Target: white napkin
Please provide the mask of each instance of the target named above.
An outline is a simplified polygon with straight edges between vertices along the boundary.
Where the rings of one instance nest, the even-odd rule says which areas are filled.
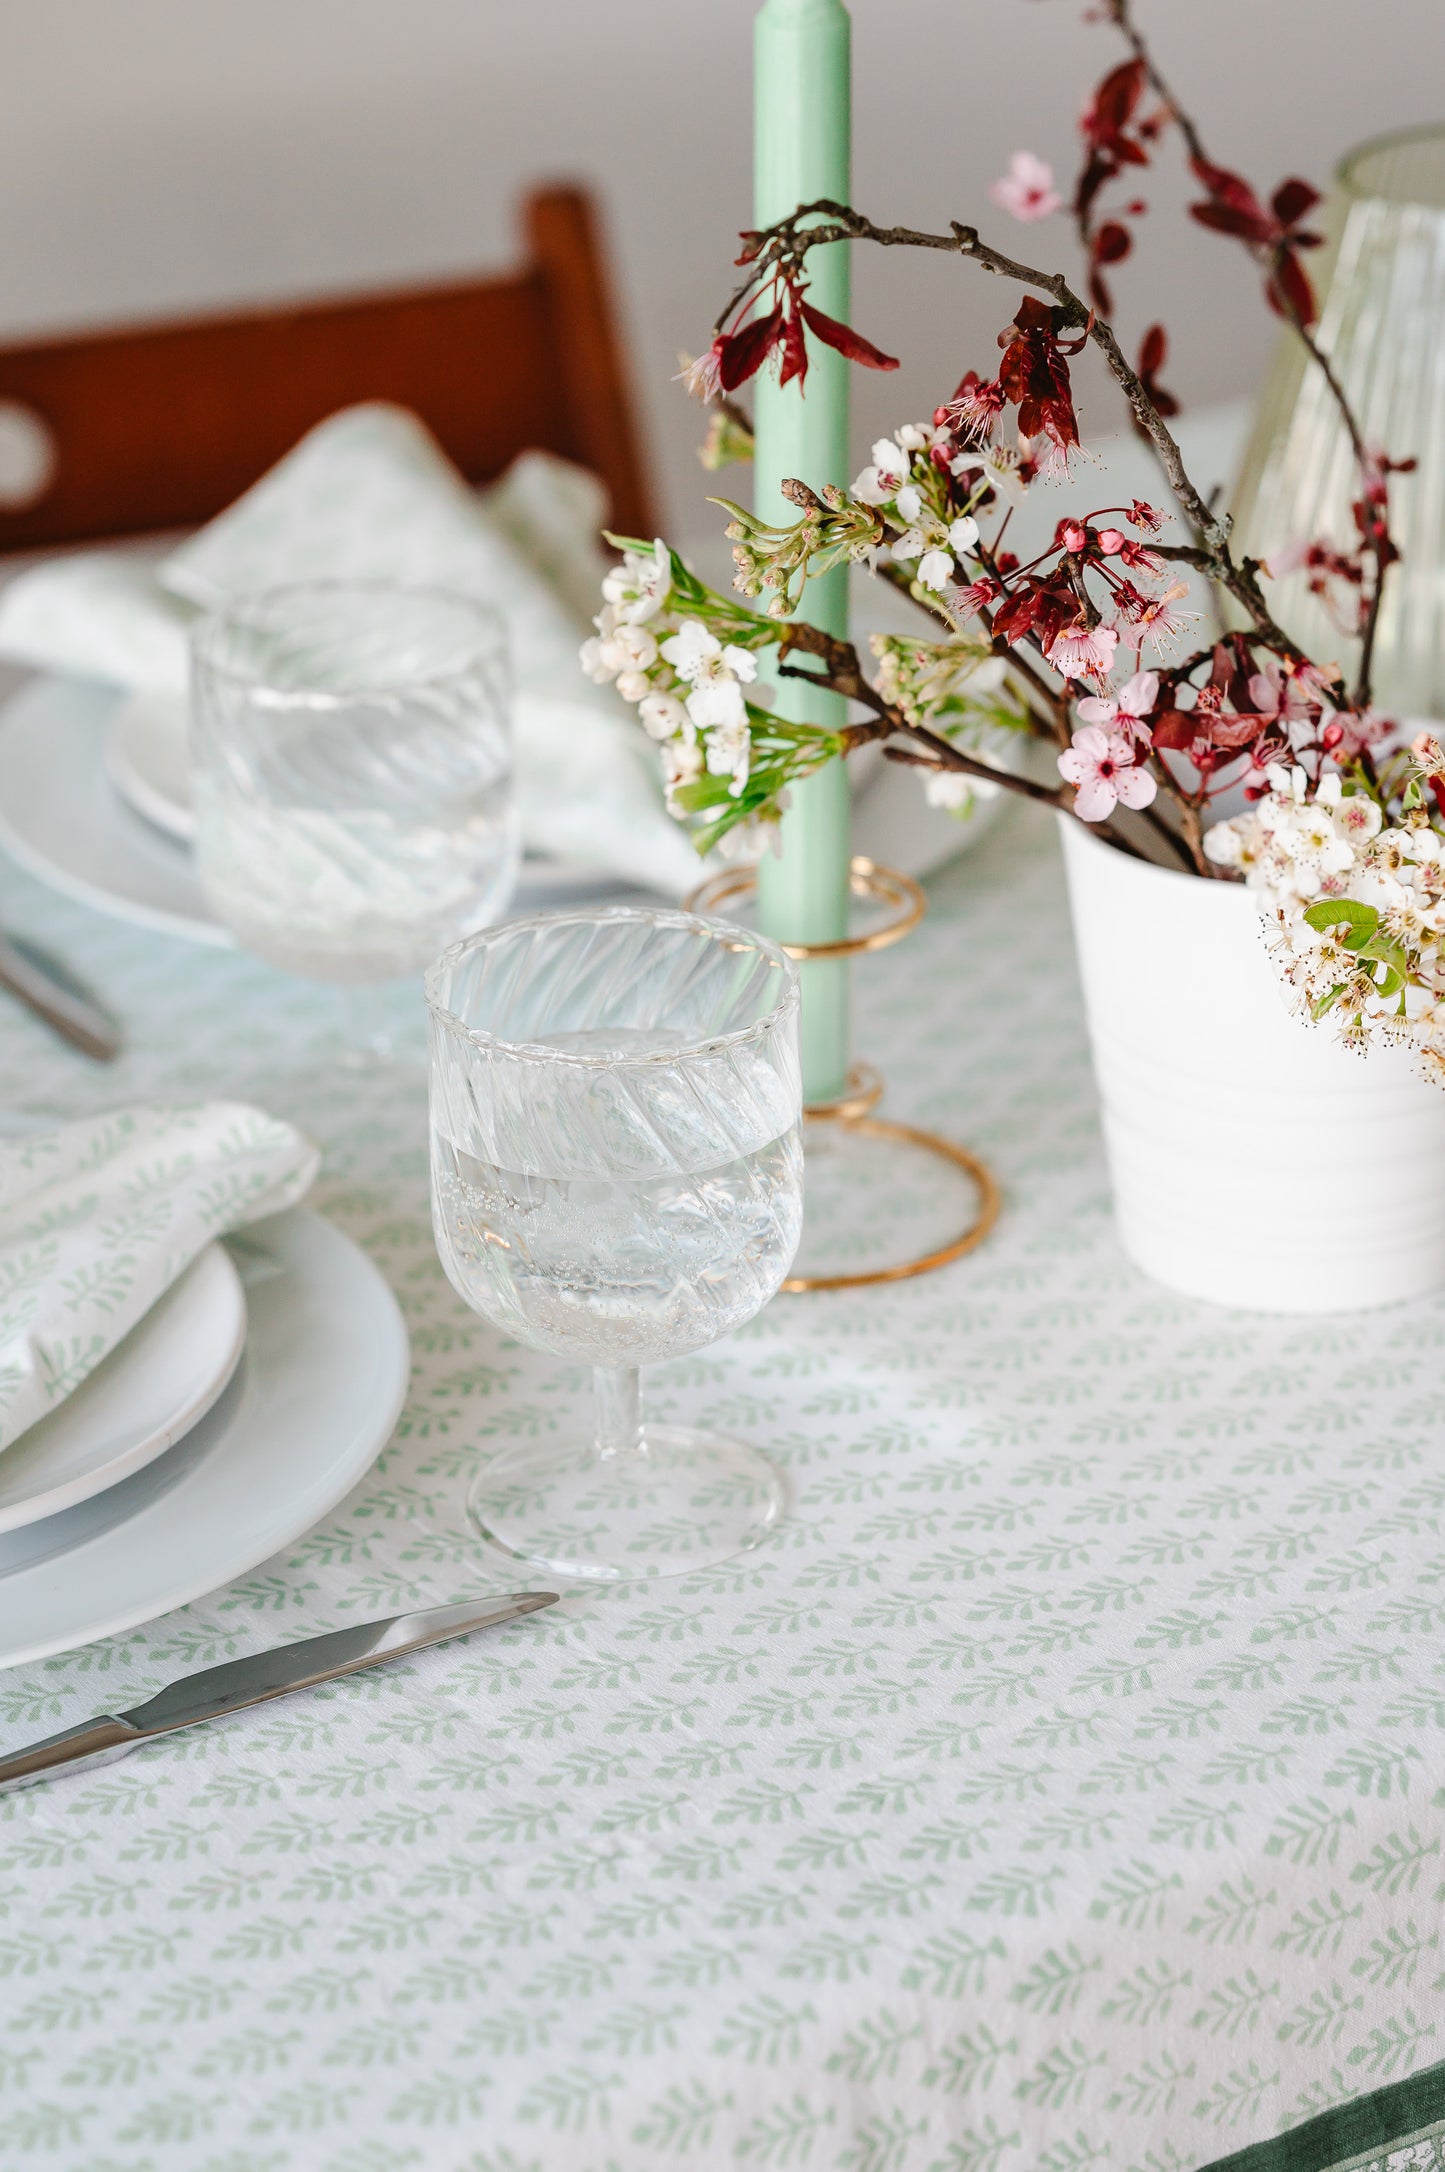
[[[216,1102],[202,1105],[130,1108],[0,1146],[0,1450],[78,1387],[213,1238],[296,1203],[313,1182],[319,1160],[315,1147],[293,1128],[244,1103]]]
[[[371,578],[452,587],[491,603],[507,620],[513,659],[516,793],[524,843],[536,852],[679,894],[699,878],[696,854],[663,808],[654,751],[614,692],[588,683],[576,662],[604,565],[597,539],[603,496],[595,479],[545,454],[525,454],[490,492],[474,493],[415,416],[395,406],[371,403],[342,411],[317,427],[232,507],[156,566],[132,552],[89,552],[47,562],[21,575],[0,593],[0,653],[17,661],[184,699],[187,685],[187,630],[197,608],[264,587],[307,578]]]

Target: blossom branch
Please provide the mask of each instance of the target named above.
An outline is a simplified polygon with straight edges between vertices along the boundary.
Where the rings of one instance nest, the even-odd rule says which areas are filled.
[[[1061,327],[1074,328],[1099,349],[1126,398],[1138,425],[1158,455],[1177,502],[1201,539],[1199,548],[1206,554],[1202,568],[1241,605],[1262,644],[1300,664],[1309,659],[1269,612],[1252,562],[1236,563],[1229,549],[1229,520],[1216,515],[1189,476],[1179,447],[1138,373],[1128,361],[1110,324],[1086,306],[1064,277],[1015,260],[983,241],[975,228],[953,221],[946,235],[901,226],[881,227],[867,216],[836,200],[820,199],[799,208],[760,236],[760,261],[766,268],[784,260],[797,261],[814,247],[845,239],[864,239],[884,247],[916,247],[965,256],[993,274],[1050,295]],[[755,270],[744,297],[761,275]]]
[[[869,721],[844,727],[840,735],[845,753],[897,736],[908,743],[907,747],[883,746],[884,757],[932,770],[952,770],[1077,818],[1074,793],[986,763],[940,734],[910,719],[898,705],[889,702],[863,673],[854,644],[796,620],[783,627],[779,641],[778,676],[800,680],[859,703],[873,712]],[[1149,808],[1144,818],[1193,873],[1202,870],[1176,833]],[[1148,859],[1107,821],[1087,826],[1132,857]],[[824,668],[818,672],[788,663],[785,656],[794,650],[817,658]]]

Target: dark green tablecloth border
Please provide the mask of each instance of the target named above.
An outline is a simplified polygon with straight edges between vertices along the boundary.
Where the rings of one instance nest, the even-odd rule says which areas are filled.
[[[1336,2172],[1445,2129],[1445,2065],[1444,2061],[1366,2095],[1337,2106],[1298,2127],[1208,2164],[1200,2172]]]

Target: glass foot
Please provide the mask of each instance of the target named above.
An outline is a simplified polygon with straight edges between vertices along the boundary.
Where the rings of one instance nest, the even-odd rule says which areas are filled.
[[[611,1581],[681,1575],[720,1562],[756,1546],[779,1522],[786,1508],[783,1478],[762,1454],[745,1444],[695,1429],[647,1426],[642,1447],[601,1453],[593,1446],[517,1446],[488,1463],[469,1491],[468,1514],[483,1538],[517,1559],[558,1578]]]

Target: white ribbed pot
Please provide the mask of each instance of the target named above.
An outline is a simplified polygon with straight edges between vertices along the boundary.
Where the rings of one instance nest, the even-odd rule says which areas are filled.
[[[1341,1049],[1327,1022],[1312,1028],[1289,1011],[1263,941],[1254,900],[1243,887],[1142,864],[1099,842],[1075,819],[1059,819],[1119,1234],[1125,1250],[1146,1275],[1192,1296],[1253,1310],[1320,1314],[1416,1297],[1445,1285],[1445,1091],[1424,1080],[1406,1049],[1378,1049],[1360,1057]]]

